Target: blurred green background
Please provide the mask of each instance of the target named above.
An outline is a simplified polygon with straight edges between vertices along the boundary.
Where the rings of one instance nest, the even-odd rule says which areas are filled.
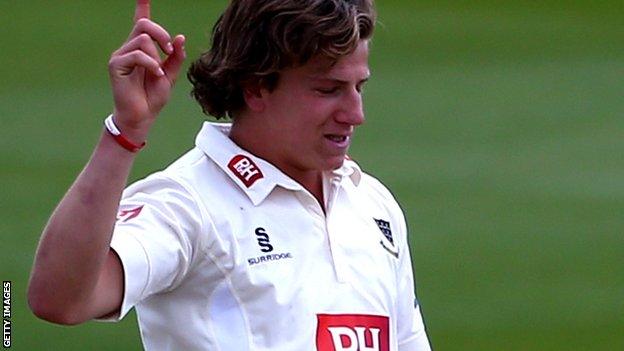
[[[370,62],[374,75],[366,90],[367,123],[361,128],[350,153],[365,169],[383,180],[400,200],[409,222],[418,292],[432,344],[436,350],[624,350],[624,20],[623,1],[437,1],[379,0],[379,21]],[[141,348],[134,313],[118,324],[90,323],[76,327],[58,327],[36,319],[26,307],[25,290],[39,234],[53,208],[87,160],[111,106],[106,66],[110,53],[120,45],[130,31],[134,1],[0,1],[0,120],[1,236],[0,279],[13,281],[13,350],[132,350]],[[182,78],[174,95],[152,131],[148,146],[139,156],[131,178],[136,179],[162,167],[191,146],[203,116],[188,95],[190,85]],[[173,33],[186,33],[189,58],[194,59],[206,47],[209,30],[226,1],[155,0],[152,16]]]

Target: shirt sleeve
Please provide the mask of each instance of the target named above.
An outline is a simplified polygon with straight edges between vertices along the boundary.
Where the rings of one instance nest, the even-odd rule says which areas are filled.
[[[133,306],[154,294],[170,290],[178,286],[192,266],[200,246],[200,236],[202,225],[202,216],[197,204],[190,192],[178,183],[165,178],[152,176],[127,188],[121,201],[112,239],[111,247],[119,256],[123,266],[124,276],[124,294],[120,313],[107,320],[113,321],[122,319]]]
[[[416,298],[411,257],[407,237],[407,230],[404,219],[402,217],[402,232],[400,246],[400,258],[398,273],[399,290],[398,293],[399,298],[398,305],[398,347],[400,351],[430,351],[431,347],[427,336],[419,304]]]

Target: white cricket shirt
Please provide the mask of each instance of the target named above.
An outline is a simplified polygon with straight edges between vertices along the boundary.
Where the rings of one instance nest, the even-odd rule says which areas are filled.
[[[310,193],[271,164],[240,148],[227,137],[230,125],[206,123],[196,138],[196,147],[165,169],[131,185],[124,192],[111,246],[121,258],[125,274],[125,292],[119,319],[135,306],[144,347],[148,350],[286,350],[354,351],[359,350],[430,350],[418,305],[415,301],[412,271],[404,215],[388,190],[373,178],[361,172],[355,162],[347,160],[341,168],[324,175],[325,212]]]

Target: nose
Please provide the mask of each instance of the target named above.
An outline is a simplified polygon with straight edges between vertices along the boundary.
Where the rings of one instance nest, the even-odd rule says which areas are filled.
[[[340,110],[336,117],[337,122],[356,126],[360,125],[364,123],[365,119],[363,108],[363,101],[361,91],[354,87],[355,88],[350,89],[348,93],[344,94],[343,98],[340,102]]]

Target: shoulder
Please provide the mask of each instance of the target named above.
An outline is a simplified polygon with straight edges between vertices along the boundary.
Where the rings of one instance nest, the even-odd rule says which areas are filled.
[[[211,172],[207,172],[211,167],[211,163],[204,153],[197,148],[193,148],[174,161],[165,168],[150,174],[144,178],[136,181],[127,187],[124,192],[124,198],[139,193],[151,194],[158,193],[175,193],[186,194],[192,197],[197,196],[197,190],[194,184],[195,180],[201,178],[210,177]]]
[[[407,226],[405,217],[403,211],[396,198],[389,188],[381,181],[373,175],[364,172],[359,169],[359,166],[355,165],[360,173],[359,176],[359,183],[352,189],[357,192],[357,197],[361,200],[359,206],[365,205],[368,211],[373,214],[375,221],[379,222],[387,222],[393,230],[396,229],[400,232],[402,237],[407,236]]]
[[[122,202],[126,203],[146,200],[159,206],[168,207],[179,216],[191,216],[205,224],[210,224],[219,213],[221,203],[231,197],[236,191],[235,185],[221,167],[200,148],[194,147],[165,168],[133,183],[124,190]]]
[[[396,203],[397,201],[392,193],[380,180],[373,176],[367,173],[362,172],[361,177],[360,187],[372,196],[379,198],[381,200]]]
[[[204,154],[195,148],[187,152],[164,169],[153,173],[129,185],[123,192],[121,206],[136,203],[146,204],[174,214],[178,217],[192,217],[199,222],[205,222],[206,214],[201,203],[200,190],[193,182],[202,173],[207,176],[205,170],[208,163]]]
[[[197,167],[203,167],[204,158],[193,149],[175,161],[165,169],[155,172],[129,185],[123,192],[118,211],[116,229],[120,233],[130,233],[134,237],[140,237],[145,240],[147,247],[159,241],[168,241],[172,244],[177,240],[182,246],[203,249],[206,245],[205,234],[210,227],[211,217],[206,210],[198,189],[192,184],[193,174],[198,172]]]
[[[397,200],[393,194],[384,183],[374,176],[361,170],[360,166],[354,160],[348,160],[348,166],[353,168],[355,172],[359,173],[357,185],[356,187],[359,193],[368,198],[389,208],[393,211],[397,211],[401,212],[401,210]]]

